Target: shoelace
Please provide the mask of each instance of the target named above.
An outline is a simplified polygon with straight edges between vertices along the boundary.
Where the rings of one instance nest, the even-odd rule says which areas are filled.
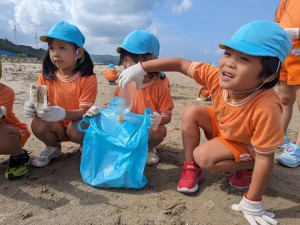
[[[194,176],[196,173],[196,169],[195,167],[193,168],[188,168],[182,169],[182,176],[183,176],[187,178],[194,178]]]
[[[43,157],[48,157],[50,153],[49,151],[45,150],[39,155]]]

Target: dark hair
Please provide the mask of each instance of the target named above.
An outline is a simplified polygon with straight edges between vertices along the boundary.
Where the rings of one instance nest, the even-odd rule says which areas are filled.
[[[273,80],[262,85],[263,86],[259,89],[268,89],[272,88],[278,83],[279,79],[281,63],[279,59],[280,58],[268,56],[262,56],[261,59],[262,70],[258,77],[270,77],[273,75],[277,76]]]
[[[84,53],[80,59],[77,59],[76,66],[73,71],[75,72],[79,71],[80,72],[80,76],[86,76],[95,75],[94,71],[93,70],[94,66],[90,56],[88,52],[84,49]],[[45,54],[43,60],[42,69],[42,73],[45,79],[50,80],[54,80],[56,76],[55,73],[56,72],[58,68],[53,64],[50,58],[49,49],[48,49]],[[79,49],[78,48],[74,43],[70,43],[74,46],[75,50]],[[50,43],[51,39],[49,39]]]
[[[140,62],[141,61],[143,62],[151,60],[150,57],[153,54],[149,53],[141,54],[136,54],[129,52],[126,50],[122,48],[121,50],[119,62],[119,66],[123,65],[122,64],[123,59],[127,56],[131,58],[136,63]],[[155,77],[155,76],[163,80],[165,79],[165,74],[162,72],[152,72],[147,74],[151,76],[149,77]]]

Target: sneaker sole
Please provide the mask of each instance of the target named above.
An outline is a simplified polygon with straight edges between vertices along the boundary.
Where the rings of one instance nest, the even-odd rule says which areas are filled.
[[[186,188],[182,187],[184,188],[181,188],[177,187],[177,191],[181,192],[182,193],[192,193],[196,192],[199,188],[198,183],[204,178],[202,172],[201,175],[198,179],[198,181],[194,187],[190,189]]]
[[[278,163],[287,167],[294,168],[298,167],[300,164],[300,163],[292,164],[290,164],[280,159],[276,158],[276,160]]]
[[[242,187],[233,185],[231,182],[228,182],[231,186],[235,188],[240,190],[247,189],[251,186],[246,186]]]
[[[5,174],[5,178],[9,180],[13,180],[20,177],[24,175],[28,172],[28,167],[24,172],[17,175],[13,175],[13,173],[11,173]]]

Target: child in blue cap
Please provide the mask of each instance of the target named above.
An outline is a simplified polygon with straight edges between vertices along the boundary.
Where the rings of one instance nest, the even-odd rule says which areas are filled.
[[[166,124],[170,123],[174,106],[170,91],[170,84],[168,78],[161,72],[153,72],[141,77],[141,81],[138,85],[138,89],[135,94],[131,108],[131,112],[139,114],[144,114],[144,110],[147,108],[151,108],[154,113],[150,115],[151,121],[151,127],[149,130],[148,152],[147,165],[156,165],[159,161],[159,157],[155,148],[163,141],[167,134]],[[152,33],[142,30],[135,30],[126,36],[121,46],[117,48],[117,52],[120,53],[120,65],[123,65],[125,69],[131,67],[140,62],[150,61],[158,58],[160,47],[158,39]],[[93,106],[86,114],[90,116],[98,114],[98,106]],[[120,92],[120,88],[118,86],[115,92],[115,96],[119,96]]]
[[[47,86],[47,92],[48,106],[44,107],[41,111],[37,111],[32,102],[27,101],[24,106],[24,112],[26,117],[33,118],[31,125],[32,131],[35,136],[45,144],[45,148],[40,155],[33,159],[32,165],[38,167],[44,167],[48,165],[53,158],[58,158],[61,154],[61,142],[66,141],[71,141],[81,144],[83,134],[77,130],[77,124],[78,122],[89,108],[94,104],[97,93],[97,80],[93,68],[93,64],[89,54],[83,47],[85,41],[85,37],[79,29],[74,25],[63,21],[54,25],[50,30],[47,35],[41,36],[40,40],[48,43],[48,49],[44,57],[43,62],[42,74],[38,76],[37,84]]]
[[[291,41],[287,33],[278,24],[267,21],[259,20],[247,24],[238,29],[230,40],[219,45],[224,52],[217,67],[201,62],[194,62],[179,58],[166,58],[139,63],[123,71],[120,76],[119,84],[123,89],[132,81],[140,82],[142,76],[152,71],[177,71],[190,77],[203,86],[207,87],[212,97],[213,107],[203,106],[191,106],[186,109],[182,118],[182,132],[184,151],[186,160],[182,166],[182,171],[177,188],[179,192],[189,193],[197,191],[199,181],[203,178],[202,169],[221,172],[226,171],[238,171],[230,180],[231,184],[240,183],[242,179],[250,185],[248,192],[244,194],[240,203],[232,206],[233,210],[242,212],[250,224],[265,223],[277,224],[273,213],[266,212],[261,204],[263,194],[271,177],[274,161],[274,154],[278,145],[283,142],[284,136],[280,121],[282,110],[279,98],[273,88],[279,80],[280,65],[291,50]],[[200,139],[200,129],[202,129],[208,141],[199,145]]]
[[[118,78],[118,71],[116,69],[114,64],[110,64],[106,67],[108,68],[105,70],[103,75],[108,82],[109,80],[109,84],[112,85],[117,85],[117,83],[115,82]]]

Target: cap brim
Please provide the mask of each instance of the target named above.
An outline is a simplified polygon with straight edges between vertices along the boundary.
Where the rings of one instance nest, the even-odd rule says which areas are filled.
[[[139,55],[140,54],[145,54],[148,52],[142,51],[142,50],[135,47],[130,47],[130,46],[127,48],[123,46],[120,46],[116,49],[117,53],[121,53],[122,49],[123,49],[131,53]]]
[[[43,42],[48,42],[48,36],[40,36],[40,38],[39,39]]]
[[[240,41],[231,40],[229,41],[220,43],[218,48],[225,49],[228,47],[238,51],[249,55],[260,56],[270,56],[277,57],[277,55],[275,53],[264,48],[258,47],[260,46],[255,45]]]
[[[123,48],[119,47],[116,49],[117,53],[121,53],[121,52]]]

